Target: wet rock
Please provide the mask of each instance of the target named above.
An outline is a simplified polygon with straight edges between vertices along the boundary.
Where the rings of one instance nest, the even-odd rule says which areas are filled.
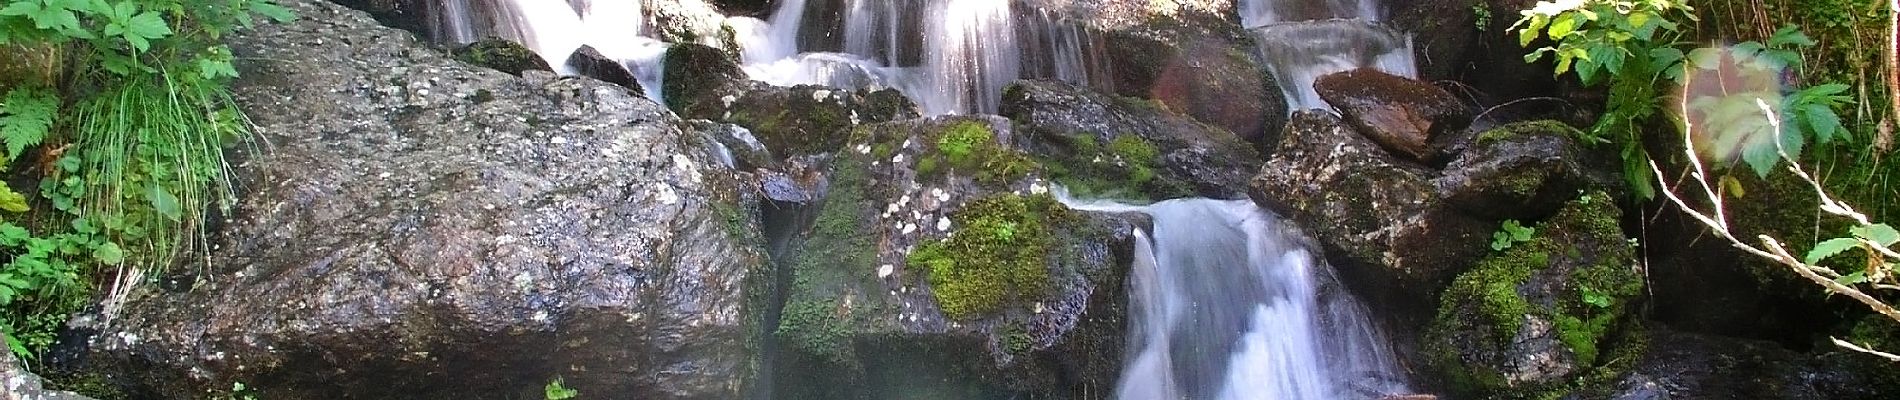
[[[1558,214],[1533,227],[1529,237],[1499,239],[1510,246],[1477,262],[1446,290],[1424,346],[1431,367],[1451,382],[1454,390],[1465,396],[1551,392],[1564,393],[1589,374],[1614,376],[1618,373],[1596,373],[1599,368],[1628,368],[1610,364],[1636,356],[1642,348],[1630,339],[1634,332],[1636,304],[1643,294],[1644,276],[1631,244],[1626,239],[1618,222],[1622,215],[1608,195],[1597,191],[1569,202]]]
[[[1582,192],[1604,188],[1619,189],[1625,187],[1621,177],[1614,172],[1620,169],[1620,161],[1601,153],[1587,151],[1577,139],[1582,132],[1560,122],[1546,120],[1513,124],[1479,134],[1469,150],[1446,167],[1443,175],[1434,181],[1447,202],[1472,215],[1494,219],[1537,220],[1552,214],[1565,202]]]
[[[856,125],[918,117],[916,106],[896,90],[850,90],[810,85],[779,87],[748,80],[731,58],[710,47],[682,44],[668,52],[665,71],[667,100],[670,107],[682,116],[736,124],[747,128],[777,156],[788,157],[834,152],[844,144]]]
[[[646,92],[637,81],[633,73],[623,64],[618,61],[606,57],[589,45],[583,45],[572,53],[566,60],[566,65],[573,69],[579,75],[597,79],[631,89],[634,93],[643,94]]]
[[[832,161],[827,179],[828,192],[811,230],[799,238],[796,252],[785,266],[792,275],[781,322],[776,329],[775,394],[797,398],[894,398],[924,394],[959,398],[995,398],[1022,395],[1067,398],[1112,391],[1121,363],[1125,269],[1132,254],[1134,222],[1127,216],[1075,212],[1054,202],[1032,161],[1007,145],[1012,135],[1009,122],[997,117],[943,117],[866,125]]]
[[[474,42],[457,48],[453,53],[456,59],[475,65],[491,68],[514,75],[520,75],[525,71],[553,71],[544,59],[523,45],[506,39],[491,38]]]
[[[91,398],[65,391],[45,389],[43,380],[38,375],[26,370],[24,364],[19,361],[11,351],[0,351],[0,398],[12,400],[91,400]]]
[[[1320,77],[1313,86],[1319,95],[1336,109],[1363,134],[1394,154],[1410,160],[1433,164],[1440,158],[1439,151],[1431,146],[1433,137],[1465,128],[1471,118],[1469,111],[1459,100],[1448,92],[1429,83],[1388,74],[1373,68],[1362,68]]]
[[[749,16],[763,19],[769,16],[774,10],[774,5],[772,0],[712,0],[712,4],[728,15],[737,16]]]
[[[1250,38],[1240,27],[1233,0],[1118,0],[1096,1],[1066,0],[1032,0],[1034,7],[1079,23],[1094,38],[1089,45],[1100,49],[1100,55],[1089,60],[1091,65],[1103,65],[1091,85],[1121,95],[1155,100],[1178,112],[1229,131],[1245,139],[1271,145],[1284,122],[1287,106],[1270,74],[1256,61]]]
[[[1251,197],[1264,207],[1291,219],[1319,240],[1329,260],[1358,294],[1385,314],[1404,320],[1394,336],[1405,337],[1406,327],[1420,326],[1439,290],[1457,273],[1486,252],[1485,244],[1499,222],[1469,216],[1448,205],[1434,182],[1435,172],[1410,162],[1400,161],[1327,112],[1307,111],[1295,113],[1279,145],[1252,183]]]
[[[647,0],[642,3],[650,27],[658,38],[669,43],[695,43],[735,51],[740,47],[732,32],[725,25],[726,15],[706,0]]]
[[[1246,183],[1262,160],[1252,146],[1229,132],[1175,113],[1152,101],[1103,95],[1078,86],[1054,81],[1020,81],[1005,90],[1001,113],[1027,128],[1023,138],[1031,152],[1044,157],[1054,179],[1081,196],[1128,197],[1152,200],[1197,196],[1226,199],[1245,198]]]
[[[747,171],[764,168],[776,168],[780,162],[748,129],[734,124],[720,123],[704,120],[690,120],[685,123],[685,128],[709,137],[721,145],[725,155],[731,159],[731,165],[738,170]]]
[[[561,79],[531,70],[520,78],[455,62],[425,48],[409,35],[374,25],[365,15],[318,0],[282,0],[302,18],[292,24],[266,25],[229,37],[244,77],[234,85],[234,96],[270,145],[238,166],[244,193],[204,259],[202,281],[185,293],[146,289],[135,292],[92,342],[89,371],[157,398],[195,398],[238,382],[269,389],[271,399],[375,398],[399,392],[413,398],[535,398],[555,376],[583,393],[640,398],[735,399],[747,378],[749,317],[748,283],[765,273],[750,179],[723,166],[699,136],[682,133],[673,114],[625,89],[588,79]]]

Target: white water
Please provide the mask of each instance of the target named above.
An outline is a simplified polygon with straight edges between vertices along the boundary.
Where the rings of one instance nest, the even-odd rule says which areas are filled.
[[[1369,66],[1398,76],[1417,77],[1411,37],[1377,25],[1381,17],[1373,0],[1245,0],[1240,5],[1243,25],[1255,35],[1266,67],[1277,79],[1292,111],[1330,108],[1313,89],[1313,83],[1321,76]]]
[[[1183,198],[1141,207],[1114,204],[1068,202],[1077,209],[1117,212],[1139,211],[1153,216],[1153,236],[1138,233],[1137,258],[1130,275],[1131,308],[1129,354],[1116,394],[1117,399],[1136,400],[1167,399],[1373,399],[1410,392],[1394,356],[1363,307],[1334,280],[1330,268],[1310,254],[1297,235],[1286,223],[1249,202]]]

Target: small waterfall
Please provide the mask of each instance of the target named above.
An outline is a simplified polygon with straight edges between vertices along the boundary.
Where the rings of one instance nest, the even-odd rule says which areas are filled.
[[[926,42],[931,54],[926,63],[924,78],[932,80],[931,90],[915,94],[921,108],[928,114],[943,114],[977,112],[992,112],[997,109],[1003,87],[1020,76],[1022,56],[1016,38],[1015,20],[1008,0],[950,0],[938,2],[927,12],[942,17],[931,24]]]
[[[1330,108],[1313,89],[1313,83],[1321,76],[1363,67],[1373,67],[1394,75],[1417,77],[1411,40],[1409,36],[1378,25],[1379,15],[1376,4],[1370,0],[1245,0],[1241,5],[1242,24],[1255,35],[1266,67],[1277,79],[1292,111]]]
[[[1140,211],[1153,216],[1153,234],[1138,236],[1136,261],[1130,274],[1131,312],[1128,360],[1117,388],[1116,398],[1131,400],[1166,399],[1373,399],[1410,392],[1395,357],[1363,307],[1334,279],[1331,269],[1308,252],[1296,232],[1275,216],[1246,201],[1182,199],[1140,207],[1099,203],[1070,205],[1080,209],[1116,212]]]

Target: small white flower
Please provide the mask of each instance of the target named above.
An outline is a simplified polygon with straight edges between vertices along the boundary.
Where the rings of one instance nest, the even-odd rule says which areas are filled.
[[[890,277],[894,272],[894,266],[891,264],[885,264],[880,266],[877,272],[877,274],[880,279],[884,279]],[[893,291],[893,296],[895,293]]]
[[[940,217],[938,221],[936,226],[939,231],[948,231],[951,226],[951,221],[946,217]]]

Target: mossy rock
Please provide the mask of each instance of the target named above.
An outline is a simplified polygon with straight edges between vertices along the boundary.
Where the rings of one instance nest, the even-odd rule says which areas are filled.
[[[1016,142],[1047,167],[1049,177],[1080,197],[1153,201],[1192,196],[1232,199],[1246,196],[1246,188],[1242,186],[1262,162],[1259,153],[1233,133],[1172,111],[1160,101],[1105,95],[1067,83],[1048,81],[1022,81],[1005,88],[1001,113],[1016,122],[1026,134]]]
[[[663,73],[662,92],[667,106],[683,117],[718,120],[727,105],[722,103],[721,97],[735,94],[732,87],[746,79],[747,75],[740,67],[735,59],[719,49],[700,44],[682,43],[668,49],[663,60]]]
[[[1460,275],[1441,297],[1441,305],[1427,335],[1425,347],[1431,367],[1461,395],[1528,398],[1580,389],[1590,382],[1584,378],[1619,375],[1606,369],[1629,357],[1624,344],[1635,328],[1632,311],[1642,295],[1643,278],[1632,248],[1619,227],[1620,212],[1606,193],[1596,192],[1573,200],[1554,216],[1535,227],[1530,241],[1513,241],[1509,248],[1480,260],[1472,269]]]
[[[553,71],[549,64],[532,50],[517,42],[498,38],[487,38],[455,49],[452,53],[456,59],[467,63],[491,68],[514,75],[518,75],[527,70]]]

